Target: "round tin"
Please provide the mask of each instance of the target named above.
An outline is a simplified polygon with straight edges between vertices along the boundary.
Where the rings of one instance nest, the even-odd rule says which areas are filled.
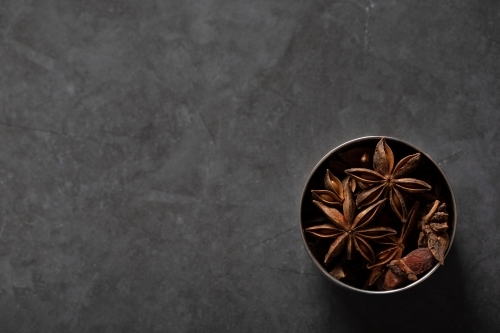
[[[358,147],[375,146],[382,136],[368,136],[355,139],[342,144],[331,151],[327,154],[319,161],[310,174],[302,192],[300,207],[300,227],[303,243],[310,257],[317,267],[327,279],[340,286],[360,293],[381,295],[399,292],[413,287],[427,279],[430,276],[439,268],[440,264],[438,263],[428,272],[416,281],[397,289],[386,291],[376,291],[360,289],[349,285],[331,276],[314,255],[307,243],[304,233],[304,222],[308,217],[308,209],[305,209],[306,204],[305,200],[311,201],[311,184],[314,179],[318,179],[324,177],[328,163],[337,153],[349,150]],[[449,215],[448,219],[450,241],[446,254],[450,251],[455,235],[457,218],[456,201],[449,181],[445,174],[436,162],[428,155],[423,151],[417,147],[400,139],[389,137],[384,137],[386,141],[393,151],[398,150],[405,150],[410,154],[418,152],[421,154],[421,162],[424,158],[432,165],[433,165],[438,173],[442,183],[442,191],[446,193],[450,202],[447,202],[447,211]]]

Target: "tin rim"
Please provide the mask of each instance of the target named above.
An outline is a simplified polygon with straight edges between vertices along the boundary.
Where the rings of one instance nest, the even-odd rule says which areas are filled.
[[[449,254],[455,236],[457,224],[457,215],[456,202],[452,187],[446,175],[439,165],[426,152],[412,144],[397,138],[385,136],[365,136],[348,141],[338,146],[326,154],[315,166],[310,173],[303,189],[300,202],[299,217],[299,225],[303,244],[306,250],[318,269],[322,272],[324,276],[332,282],[340,286],[353,291],[367,294],[382,295],[400,292],[411,288],[421,283],[434,273],[442,264],[438,263],[427,273],[416,281],[397,289],[385,291],[376,291],[359,289],[346,284],[330,275],[314,256],[308,246],[305,238],[303,229],[302,212],[304,198],[306,194],[307,189],[312,177],[323,163],[335,153],[343,148],[363,141],[372,140],[378,140],[384,138],[404,144],[425,156],[436,168],[440,173],[446,184],[450,193],[453,209],[453,227],[448,248],[446,252],[445,257]]]

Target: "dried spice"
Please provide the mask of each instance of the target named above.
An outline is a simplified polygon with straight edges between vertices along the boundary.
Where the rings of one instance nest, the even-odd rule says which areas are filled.
[[[401,259],[391,261],[388,267],[389,269],[386,274],[381,289],[384,290],[390,290],[399,286],[407,280],[414,282],[418,279],[416,275],[420,275],[431,269],[435,265],[436,261],[429,249],[425,248],[420,248],[411,252],[406,256]]]
[[[381,275],[385,273],[386,270],[384,266],[385,265],[393,260],[397,260],[401,259],[409,233],[415,226],[419,218],[419,213],[420,205],[417,200],[413,206],[409,214],[409,222],[403,224],[399,237],[393,236],[389,236],[387,241],[382,241],[380,243],[388,246],[386,249],[378,253],[374,265],[368,265],[368,268],[373,268],[368,283],[370,286],[374,284]]]
[[[420,205],[418,201],[416,201],[412,209],[409,214],[409,222],[403,224],[399,238],[391,235],[386,242],[380,242],[383,244],[388,246],[388,248],[380,252],[377,256],[376,261],[371,267],[383,265],[393,260],[400,259],[405,248],[405,244],[410,230],[412,230],[418,220],[419,216],[418,216]]]
[[[401,191],[412,193],[416,193],[428,191],[432,188],[430,185],[423,181],[412,178],[402,178],[415,170],[420,159],[420,153],[416,153],[405,157],[394,167],[394,155],[392,150],[387,144],[383,137],[377,144],[373,158],[373,166],[374,170],[363,168],[355,168],[344,170],[349,175],[368,187],[357,195],[356,204],[361,207],[369,205],[385,196],[389,196],[391,209],[395,212],[402,222],[406,222],[407,214],[406,204]]]
[[[375,290],[391,290],[415,281],[438,263],[444,264],[444,258],[450,242],[449,234],[453,226],[450,222],[446,202],[451,203],[450,188],[441,186],[446,183],[440,172],[432,162],[413,148],[393,140],[394,151],[383,137],[378,143],[362,144],[338,152],[325,162],[325,169],[318,170],[324,176],[311,183],[307,222],[304,226],[305,237],[312,251],[332,277],[354,287]],[[407,207],[412,207],[408,213]]]
[[[313,200],[314,204],[321,210],[331,223],[323,224],[306,228],[305,231],[315,236],[322,238],[329,238],[333,240],[327,253],[324,259],[324,263],[328,264],[346,248],[346,254],[348,259],[352,259],[353,247],[370,263],[374,262],[375,258],[375,254],[370,243],[390,235],[397,234],[395,230],[385,227],[379,227],[369,228],[368,226],[385,202],[385,198],[373,204],[356,215],[355,214],[356,209],[349,179],[346,179],[343,183],[343,192],[344,196],[343,205],[343,213],[332,207],[330,207],[321,201]]]
[[[448,228],[448,215],[446,212],[446,204],[436,200],[427,215],[422,219],[421,226],[422,231],[421,232],[418,241],[418,246],[424,248],[428,248],[437,261],[438,260],[441,265],[444,265],[444,256],[449,244],[449,237],[447,233]]]
[[[334,176],[330,170],[327,170],[325,175],[324,182],[324,186],[325,190],[313,190],[311,191],[313,199],[324,203],[331,206],[341,206],[344,201],[344,193],[343,186],[341,182],[338,178]],[[351,190],[354,191],[356,184],[353,180],[348,183],[351,185]]]

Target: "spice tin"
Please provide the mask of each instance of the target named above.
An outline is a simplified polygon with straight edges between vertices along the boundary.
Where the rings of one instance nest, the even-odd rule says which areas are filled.
[[[397,289],[384,291],[366,290],[349,285],[333,277],[328,272],[318,260],[315,256],[306,239],[304,231],[305,226],[310,214],[311,189],[314,182],[323,175],[332,159],[337,156],[337,153],[363,146],[375,146],[382,136],[368,136],[355,139],[347,142],[337,147],[324,156],[317,164],[311,172],[305,185],[302,194],[300,208],[300,227],[303,243],[310,257],[317,267],[325,277],[337,285],[356,292],[380,295],[394,293],[403,291],[413,287],[427,279],[439,268],[440,264],[438,263],[423,275],[418,277],[418,280]],[[427,164],[433,166],[440,180],[442,189],[447,194],[447,207],[449,231],[449,244],[445,254],[446,256],[449,252],[453,242],[456,230],[457,216],[456,201],[449,181],[445,174],[436,162],[428,155],[423,151],[417,147],[400,139],[389,137],[384,137],[389,146],[393,146],[398,149],[405,149],[411,152],[419,152],[421,155],[421,160],[426,160]]]

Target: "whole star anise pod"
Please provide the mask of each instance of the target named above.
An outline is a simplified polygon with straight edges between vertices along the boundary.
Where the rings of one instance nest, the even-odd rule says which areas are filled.
[[[369,263],[373,263],[375,259],[375,254],[370,242],[387,236],[396,234],[395,230],[385,227],[379,227],[369,228],[368,226],[385,202],[386,199],[379,200],[359,213],[355,216],[356,207],[349,180],[342,183],[344,195],[343,206],[343,213],[332,207],[330,207],[321,201],[313,200],[314,204],[327,216],[331,223],[314,226],[305,229],[306,232],[321,238],[331,238],[333,241],[324,259],[324,263],[328,264],[346,248],[347,252],[347,258],[351,259],[353,250],[353,246]]]
[[[363,168],[353,168],[345,170],[346,173],[368,187],[360,192],[357,196],[356,203],[358,207],[362,207],[370,205],[384,197],[389,198],[391,208],[402,222],[406,222],[407,218],[407,210],[405,200],[401,192],[416,193],[427,191],[431,189],[430,185],[423,181],[412,178],[402,178],[413,171],[417,166],[420,159],[420,153],[413,154],[405,157],[399,161],[394,168],[394,156],[392,151],[383,137],[377,144],[373,158],[373,166],[374,170]]]

